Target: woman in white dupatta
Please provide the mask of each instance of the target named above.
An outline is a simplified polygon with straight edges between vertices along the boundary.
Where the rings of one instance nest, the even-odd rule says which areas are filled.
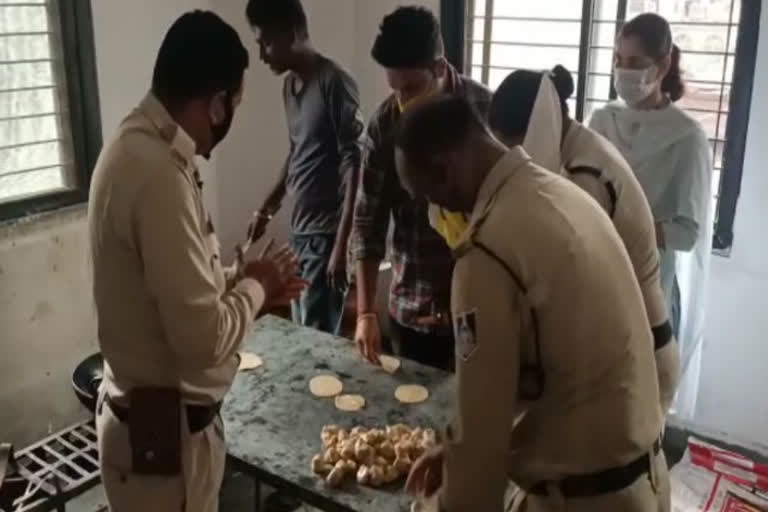
[[[569,117],[567,102],[574,89],[571,74],[561,66],[556,66],[551,73],[521,70],[511,73],[501,84],[494,94],[489,115],[490,126],[502,141],[511,146],[522,143],[536,163],[568,177],[597,201],[611,218],[632,262],[643,297],[649,322],[654,338],[662,412],[666,414],[674,396],[679,376],[679,353],[672,332],[660,280],[660,267],[652,214],[644,193],[627,162],[609,141]]]
[[[674,410],[681,417],[690,419],[694,413],[704,326],[705,293],[712,239],[711,176],[712,171],[711,152],[707,138],[699,123],[674,104],[685,93],[680,68],[680,50],[673,44],[669,23],[656,14],[643,14],[625,24],[617,41],[615,52],[615,88],[622,101],[612,103],[594,113],[590,126],[611,141],[629,162],[646,194],[655,219],[657,239],[661,257],[662,285],[671,309],[671,315],[680,345],[683,376]]]

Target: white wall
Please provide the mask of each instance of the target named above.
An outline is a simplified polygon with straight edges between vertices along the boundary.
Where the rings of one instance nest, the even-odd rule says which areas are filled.
[[[768,216],[768,203],[765,199],[768,188],[768,174],[766,170],[768,151],[765,142],[768,138],[768,26],[768,9],[764,8],[761,17],[761,29],[743,180],[735,223],[735,242],[730,258],[713,257],[709,289],[708,326],[702,361],[702,369],[695,421],[745,440],[768,445],[768,399],[765,394],[768,383],[768,238],[765,223]]]
[[[84,209],[79,208],[55,217],[0,229],[0,440],[25,444],[46,434],[50,428],[59,428],[81,414],[68,383],[71,372],[77,361],[94,351],[95,323],[88,291],[88,267],[86,263]]]
[[[75,400],[70,384],[71,373],[76,363],[96,349],[96,326],[91,296],[84,207],[77,207],[68,212],[0,229],[0,383],[0,440],[11,441],[22,446],[81,417],[84,411]],[[93,4],[100,95],[105,139],[110,137],[121,118],[140,100],[148,87],[154,58],[161,39],[173,19],[186,10],[207,4],[202,0],[132,0],[97,0]]]

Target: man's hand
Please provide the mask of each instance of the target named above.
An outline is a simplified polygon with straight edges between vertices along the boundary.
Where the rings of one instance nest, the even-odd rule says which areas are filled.
[[[355,342],[361,354],[373,364],[380,365],[379,355],[381,352],[381,338],[378,317],[376,313],[364,313],[358,315],[355,336]]]
[[[264,254],[260,258],[249,261],[246,265],[244,271],[244,276],[258,280],[265,292],[265,309],[289,304],[291,300],[298,298],[301,293],[309,284],[297,276],[298,270],[298,262],[295,255],[287,244],[272,254]]]
[[[340,247],[339,244],[335,244],[330,257],[327,269],[327,279],[329,287],[338,291],[345,291],[348,285],[347,278],[347,270],[346,247]]]
[[[443,475],[444,447],[440,446],[428,451],[414,463],[407,480],[406,485],[406,491],[413,495],[422,495],[429,497],[439,490],[442,485]]]

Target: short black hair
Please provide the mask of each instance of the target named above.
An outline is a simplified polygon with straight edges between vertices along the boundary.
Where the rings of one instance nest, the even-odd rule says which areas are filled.
[[[398,123],[395,139],[395,144],[408,158],[420,163],[426,163],[430,156],[461,145],[471,133],[476,131],[483,132],[487,131],[485,124],[477,110],[465,97],[454,95],[440,95],[433,98],[428,99],[405,112]]]
[[[249,56],[236,31],[217,15],[209,11],[196,10],[184,14],[174,22],[166,34],[158,52],[152,80],[152,91],[162,102],[178,102],[215,94],[221,90],[233,95],[241,87],[245,70],[249,64]]]
[[[489,114],[489,124],[494,131],[506,136],[524,136],[527,132],[530,119],[540,87],[543,73],[537,71],[523,70],[516,70],[508,75],[494,93]],[[567,118],[569,111],[567,101],[575,90],[573,78],[570,72],[561,65],[557,65],[548,73],[558,93],[563,119]]]
[[[392,69],[403,68],[430,68],[436,59],[444,55],[444,48],[438,19],[431,11],[423,7],[408,6],[399,8],[384,18],[380,26],[380,30],[372,49],[372,57],[383,67]]]
[[[246,9],[246,17],[251,25],[262,29],[267,28],[271,28],[283,31],[295,31],[305,36],[308,35],[308,24],[306,14],[300,0],[249,0]]]

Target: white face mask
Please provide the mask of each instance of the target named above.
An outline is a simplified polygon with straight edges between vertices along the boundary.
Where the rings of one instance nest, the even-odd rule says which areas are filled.
[[[636,69],[614,68],[614,86],[619,97],[623,99],[629,106],[634,106],[646,99],[653,93],[658,81],[652,78],[656,75],[657,68],[654,64],[644,69]]]

